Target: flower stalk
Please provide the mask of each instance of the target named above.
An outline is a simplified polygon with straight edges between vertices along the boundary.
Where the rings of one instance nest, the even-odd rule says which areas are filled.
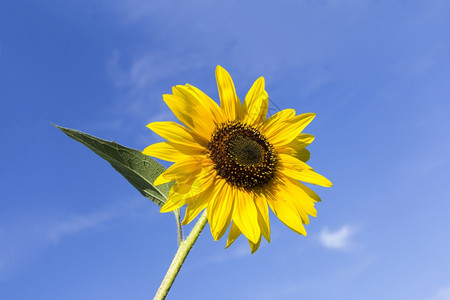
[[[180,214],[180,209],[176,209],[174,212],[175,218],[176,219],[177,233],[178,246],[180,246],[183,241],[183,233],[181,225]]]
[[[206,210],[205,210],[189,235],[185,240],[181,242],[173,260],[153,300],[161,300],[165,299],[168,293],[186,258],[203,229],[207,223],[207,219]]]

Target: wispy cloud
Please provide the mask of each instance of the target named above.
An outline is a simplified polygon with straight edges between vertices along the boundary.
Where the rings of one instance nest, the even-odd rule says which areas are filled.
[[[431,298],[429,299],[432,300],[450,300],[450,286],[446,286],[439,289],[435,295]]]
[[[91,229],[106,225],[107,222],[117,218],[127,218],[125,217],[133,218],[138,216],[138,214],[148,213],[148,210],[143,208],[148,206],[146,202],[141,199],[133,201],[118,202],[87,214],[66,216],[63,220],[53,223],[44,229],[46,239],[52,242],[56,242],[68,235],[75,234],[88,229]]]
[[[171,92],[171,86],[177,84],[184,84],[189,77],[179,74],[185,74],[198,67],[202,64],[184,55],[184,59],[176,55],[168,55],[159,50],[149,49],[148,53],[142,54],[129,54],[116,50],[107,61],[107,69],[112,82],[117,90],[113,105],[113,110],[117,115],[120,120],[122,127],[126,124],[129,130],[135,126],[141,127],[149,122],[166,120],[167,121],[175,119],[173,115],[162,100],[162,95]],[[179,81],[180,77],[184,77],[183,81]]]
[[[145,55],[133,57],[131,62],[125,65],[126,58],[120,51],[116,50],[109,59],[107,63],[108,68],[111,78],[116,86],[120,88],[129,88],[133,90],[144,89],[157,84],[161,79],[171,75],[177,69],[176,66],[182,65],[175,62],[167,62],[163,54],[154,51]]]
[[[98,212],[87,215],[73,216],[66,220],[53,226],[53,227],[48,230],[47,237],[52,241],[58,241],[63,237],[69,234],[74,234],[83,230],[99,226],[103,224],[107,221],[115,217],[115,213],[110,211],[108,212]]]
[[[52,215],[37,219],[28,218],[11,223],[0,224],[0,280],[7,278],[24,267],[50,245],[57,243],[62,239],[87,231],[107,226],[108,222],[111,222],[116,219],[127,218],[139,218],[144,217],[148,220],[148,214],[154,212],[146,202],[140,198],[133,201],[120,201],[106,207],[101,208],[86,214],[60,215]],[[159,215],[155,212],[155,216]]]
[[[350,249],[351,243],[350,237],[357,231],[351,225],[345,225],[338,230],[334,231],[330,231],[327,227],[323,228],[319,235],[319,240],[321,244],[325,247],[333,249],[345,251]]]

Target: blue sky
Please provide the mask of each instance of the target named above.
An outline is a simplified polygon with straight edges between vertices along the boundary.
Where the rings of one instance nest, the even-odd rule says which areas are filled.
[[[318,115],[305,132],[315,134],[310,165],[333,181],[334,188],[313,187],[324,201],[318,204],[318,216],[307,227],[307,238],[291,232],[272,215],[272,244],[265,244],[252,256],[243,237],[225,251],[225,240],[215,242],[206,230],[192,251],[167,299],[409,299],[450,300],[450,201],[448,190],[450,161],[450,34],[450,1],[353,1],[349,0],[295,1],[229,1],[225,3],[201,1],[1,1],[0,5],[0,132],[1,136],[0,207],[0,299],[145,299],[152,298],[177,248],[173,215],[159,213],[156,205],[144,198],[104,161],[51,126],[50,122],[73,128],[138,149],[161,140],[144,126],[151,121],[175,119],[160,97],[175,84],[191,83],[218,100],[213,69],[219,64],[230,71],[241,99],[257,77],[264,76],[271,101],[281,108],[294,108],[298,113],[314,112]]]

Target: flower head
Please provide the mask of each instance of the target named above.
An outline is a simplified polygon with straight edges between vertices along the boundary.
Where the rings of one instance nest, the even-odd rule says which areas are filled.
[[[307,235],[303,225],[309,223],[309,215],[316,217],[315,202],[320,201],[320,197],[299,181],[330,187],[333,184],[329,180],[315,172],[306,162],[311,155],[306,148],[314,139],[313,135],[302,133],[303,129],[311,122],[316,114],[310,113],[295,115],[294,109],[285,109],[267,118],[269,101],[263,76],[257,79],[247,94],[243,105],[237,96],[232,79],[226,70],[219,66],[216,69],[216,77],[220,99],[220,107],[209,97],[198,89],[187,84],[173,87],[172,93],[162,96],[165,102],[184,126],[171,122],[154,122],[147,126],[168,141],[148,146],[142,153],[175,163],[155,180],[155,185],[174,181],[166,203],[161,207],[161,212],[172,211],[186,205],[186,212],[182,224],[189,224],[202,210],[207,209],[207,216],[213,238],[217,240],[221,238],[231,224],[226,247],[230,246],[242,232],[248,240],[253,254],[258,249],[262,235],[270,243],[269,206],[274,213],[284,224],[297,233]]]

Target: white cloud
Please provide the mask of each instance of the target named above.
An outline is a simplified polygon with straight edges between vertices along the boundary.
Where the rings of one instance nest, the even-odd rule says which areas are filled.
[[[124,53],[116,50],[108,60],[107,65],[108,71],[111,79],[117,88],[125,88],[132,94],[139,94],[143,92],[147,95],[157,86],[166,79],[172,79],[181,77],[186,78],[185,76],[179,76],[179,74],[189,74],[194,69],[200,69],[205,65],[204,61],[196,57],[196,53],[189,53],[183,52],[182,56],[172,52],[168,53],[162,49],[156,49],[149,47],[149,49],[144,55]],[[161,91],[157,91],[156,94],[160,95]],[[170,87],[167,87],[167,91],[170,91]],[[184,82],[178,82],[175,84],[180,84]]]
[[[137,54],[129,54],[118,51],[115,51],[107,62],[107,68],[111,79],[113,83],[118,90],[111,109],[117,114],[118,122],[122,130],[126,125],[129,131],[134,126],[145,126],[146,123],[157,121],[168,121],[174,119],[173,113],[166,106],[162,100],[162,94],[171,92],[171,85],[180,84],[184,84],[184,81],[179,81],[180,77],[188,78],[188,76],[180,76],[180,74],[186,74],[191,70],[199,67],[201,63],[196,61],[195,58],[187,58],[183,59],[175,54],[171,56],[161,52],[160,50],[149,49],[149,53],[141,55]],[[168,81],[172,83],[165,83]]]
[[[125,67],[121,64],[122,56],[119,51],[115,51],[107,63],[110,75],[115,85],[120,88],[127,87],[134,89],[147,88],[154,85],[161,76],[165,76],[167,72],[161,65],[162,64],[160,55],[153,53],[150,55],[144,55],[140,57],[134,58],[132,62]]]
[[[450,286],[449,286],[439,289],[438,292],[429,300],[450,300]]]
[[[55,222],[44,230],[46,238],[50,241],[54,242],[59,240],[67,235],[75,234],[84,230],[100,227],[109,221],[118,218],[128,217],[132,218],[142,216],[141,214],[149,211],[153,212],[155,210],[148,207],[148,203],[141,198],[131,201],[118,202],[111,205],[90,213],[82,215],[74,215],[66,217],[65,220],[59,222]]]
[[[107,221],[115,217],[115,213],[110,211],[111,212],[103,212],[93,213],[89,215],[81,216],[72,216],[67,220],[57,224],[48,230],[48,238],[52,241],[57,241],[64,236],[69,234],[73,234],[90,228],[96,227],[101,225]]]
[[[326,226],[320,233],[319,238],[320,243],[325,247],[339,250],[348,250],[351,244],[350,237],[355,233],[355,229],[349,225],[344,225],[342,228],[336,231],[329,231]]]

